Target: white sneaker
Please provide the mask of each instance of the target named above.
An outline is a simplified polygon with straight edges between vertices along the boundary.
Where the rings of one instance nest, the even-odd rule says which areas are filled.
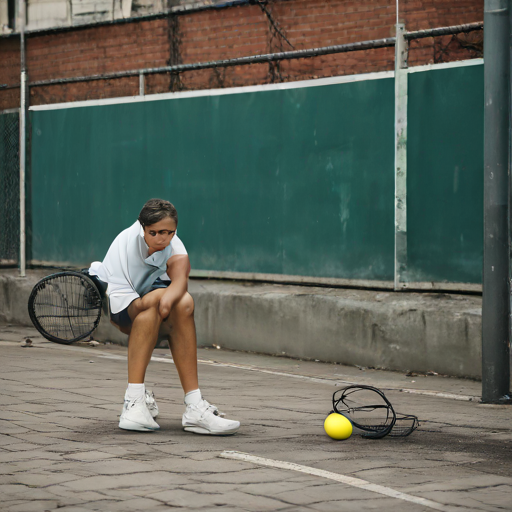
[[[157,430],[161,427],[154,421],[146,405],[145,401],[135,401],[125,400],[123,407],[122,413],[120,418],[119,427],[126,430],[145,431],[152,431]]]
[[[148,409],[152,417],[152,418],[156,418],[158,416],[159,412],[158,406],[157,406],[155,398],[154,393],[146,390],[145,393],[145,402]]]
[[[183,430],[200,434],[221,435],[230,435],[236,433],[240,426],[240,421],[228,420],[223,418],[224,414],[220,412],[217,408],[203,399],[198,405],[188,405],[182,419]]]

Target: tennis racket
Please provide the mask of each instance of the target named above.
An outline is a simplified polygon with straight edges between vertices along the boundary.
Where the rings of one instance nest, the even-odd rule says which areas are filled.
[[[417,416],[397,413],[390,402],[381,390],[372,386],[360,385],[351,385],[333,393],[333,411],[343,415],[348,418],[359,431],[363,437],[377,439],[387,436],[394,437],[404,437],[409,435],[420,425]]]
[[[50,275],[40,280],[34,287],[30,295],[28,303],[28,310],[30,318],[36,329],[48,340],[63,344],[69,344],[83,339],[90,335],[98,326],[101,315],[103,290],[93,279],[84,272],[66,271]]]

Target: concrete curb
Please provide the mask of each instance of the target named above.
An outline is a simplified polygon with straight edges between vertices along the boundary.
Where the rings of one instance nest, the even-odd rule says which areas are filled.
[[[481,378],[481,297],[455,294],[391,292],[200,280],[191,280],[189,289],[196,302],[196,322],[199,345],[218,345],[224,348],[394,370],[424,372],[430,371],[460,377]],[[26,306],[31,289],[38,279],[52,272],[39,269],[29,271],[26,278],[18,278],[16,270],[3,270],[0,274],[0,320],[21,325],[31,325]],[[94,335],[96,339],[126,345],[127,338],[111,325],[104,314],[100,326]]]

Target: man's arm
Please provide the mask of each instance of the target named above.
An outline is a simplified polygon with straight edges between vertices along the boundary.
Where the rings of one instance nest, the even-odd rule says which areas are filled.
[[[171,280],[171,283],[160,300],[159,311],[163,319],[167,318],[173,306],[178,303],[188,290],[188,279],[191,268],[188,255],[173,255],[167,262],[167,274]]]

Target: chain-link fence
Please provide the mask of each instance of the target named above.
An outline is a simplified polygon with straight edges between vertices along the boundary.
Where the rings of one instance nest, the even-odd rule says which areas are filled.
[[[0,265],[10,265],[17,264],[19,260],[19,138],[19,110],[6,111],[0,113]]]

